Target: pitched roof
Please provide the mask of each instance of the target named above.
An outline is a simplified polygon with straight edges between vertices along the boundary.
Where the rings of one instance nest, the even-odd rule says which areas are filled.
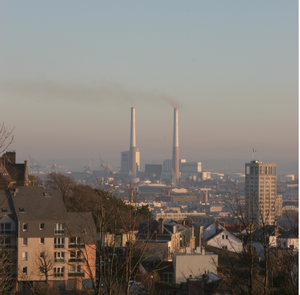
[[[69,235],[73,237],[81,237],[82,240],[87,244],[92,244],[96,243],[96,229],[94,221],[91,213],[89,212],[68,212],[67,215],[68,218],[66,228],[68,232]]]
[[[229,236],[229,237],[237,242],[238,242],[242,243],[240,239],[239,239],[235,236],[226,230],[223,229],[219,230],[221,229],[217,230],[215,234],[209,237],[206,241],[207,242],[213,239],[217,236],[221,234],[222,233],[223,233]]]
[[[14,205],[16,215],[19,220],[24,221],[36,221],[43,220],[43,221],[56,219],[59,220],[65,220],[67,216],[67,212],[61,196],[59,191],[51,190],[46,190],[42,187],[18,187],[16,191],[11,193],[11,198]]]
[[[6,166],[6,168],[9,174],[14,181],[25,181],[25,164],[10,164]]]
[[[297,228],[294,228],[290,229],[291,230],[285,232],[279,236],[278,237],[278,238],[291,239],[298,239],[298,230]]]

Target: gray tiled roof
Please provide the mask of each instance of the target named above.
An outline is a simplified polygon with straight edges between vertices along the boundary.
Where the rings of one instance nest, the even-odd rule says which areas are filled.
[[[96,229],[94,221],[91,213],[89,212],[68,212],[67,215],[68,215],[68,219],[66,227],[67,227],[67,234],[72,237],[76,237],[80,236],[84,242],[88,244],[92,244],[96,243]]]
[[[13,192],[11,197],[15,208],[18,220],[23,221],[39,221],[52,220],[56,219],[58,220],[62,220],[66,219],[67,213],[66,209],[61,196],[59,192],[54,190],[48,191],[41,187],[19,187],[16,193]],[[24,208],[24,212],[20,212],[20,208]],[[45,192],[51,195],[49,196],[45,196]]]

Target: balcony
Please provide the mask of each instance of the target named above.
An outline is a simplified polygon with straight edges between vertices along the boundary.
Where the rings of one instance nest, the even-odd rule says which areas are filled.
[[[54,277],[64,277],[64,273],[54,273]]]
[[[54,262],[57,263],[63,263],[66,261],[62,258],[55,258]]]
[[[65,230],[54,230],[54,234],[57,235],[64,235],[65,234]]]
[[[54,244],[54,248],[65,248],[65,245],[63,244]]]
[[[85,273],[83,272],[69,272],[68,275],[70,277],[85,277]]]
[[[81,243],[79,244],[69,244],[69,248],[85,248],[85,244]]]
[[[7,244],[3,244],[1,245],[0,246],[1,250],[10,250],[17,249],[17,245]]]
[[[0,235],[16,235],[16,231],[10,230],[0,230]]]
[[[4,259],[3,262],[4,265],[15,264],[17,263],[17,259],[16,258],[12,258],[8,257]]]
[[[77,258],[73,257],[69,259],[68,262],[85,262],[85,259],[83,258]]]

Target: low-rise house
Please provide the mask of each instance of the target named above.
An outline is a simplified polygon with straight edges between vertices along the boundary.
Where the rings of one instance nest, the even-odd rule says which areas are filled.
[[[202,253],[191,252],[191,253],[185,252],[187,253],[174,253],[173,256],[174,280],[173,278],[173,283],[179,284],[185,282],[187,278],[192,277],[203,275],[204,273],[211,272],[217,273],[218,261],[218,255],[211,252],[207,252],[203,251]]]
[[[16,163],[16,153],[17,152],[13,151],[12,152],[8,151],[0,157],[0,188],[3,189],[7,189],[11,187],[18,186],[25,186],[32,185],[28,173],[28,168],[27,161],[24,161],[24,163]]]
[[[148,243],[144,254],[145,258],[155,257],[155,259],[167,259],[171,258],[173,252],[180,250],[180,233],[176,231],[172,224],[165,223],[163,219],[161,219],[158,221],[154,220],[149,222],[140,222],[139,230],[136,235],[136,239],[137,243]]]
[[[218,220],[216,220],[206,225],[203,230],[203,240],[205,241],[212,236],[216,234],[216,233],[219,229],[221,230],[225,230],[225,228],[221,225],[220,225]]]
[[[192,295],[205,295],[230,294],[230,292],[226,293],[227,289],[226,283],[225,283],[223,278],[220,277],[212,272],[208,272],[204,274],[203,275],[187,279],[187,294]]]
[[[186,252],[177,252],[173,253],[172,261],[143,261],[141,264],[142,273],[147,274],[153,271],[158,273],[161,281],[169,283],[174,283],[178,284],[186,282],[187,278],[191,278],[193,277],[200,276],[206,273],[214,272],[216,273],[218,265],[218,255],[214,253],[210,252],[205,252],[204,247],[200,253],[200,246],[195,253],[195,251],[190,251],[188,247]]]
[[[3,242],[1,247],[3,251],[12,250],[10,256],[14,257],[9,268],[10,278],[16,290],[24,290],[29,285],[33,286],[46,284],[50,287],[55,286],[66,289],[91,287],[91,277],[95,275],[96,248],[94,238],[96,234],[95,224],[90,213],[73,213],[67,212],[59,191],[50,191],[40,187],[19,187],[12,190],[0,191],[0,202],[1,206],[0,217],[0,237]]]
[[[129,244],[127,243],[134,243],[136,239],[136,235],[138,231],[136,230],[128,232],[123,229],[119,229],[121,230],[116,230],[116,233],[114,234],[107,232],[105,234],[105,245],[108,247],[112,247],[114,244],[114,247],[125,247]]]
[[[219,229],[216,233],[208,238],[205,242],[207,245],[211,246],[225,250],[232,252],[239,253],[243,251],[243,245],[242,241],[226,230]]]
[[[277,247],[295,249],[299,249],[298,230],[297,228],[293,228],[288,231],[285,232],[278,236],[277,237]]]
[[[179,224],[175,222],[165,222],[162,218],[158,221],[154,220],[149,222],[140,222],[139,230],[136,235],[136,239],[137,243],[147,243],[147,246],[144,255],[147,258],[153,257],[153,259],[171,259],[174,252],[178,251],[186,246],[190,246],[193,250],[195,247],[195,240],[193,228]]]

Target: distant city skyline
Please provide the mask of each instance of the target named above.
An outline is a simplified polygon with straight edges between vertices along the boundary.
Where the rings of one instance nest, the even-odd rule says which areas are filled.
[[[192,1],[188,2],[172,1],[139,3],[132,1],[108,3],[69,1],[42,2],[30,1],[16,3],[8,1],[0,3],[1,28],[0,113],[1,121],[10,129],[14,128],[15,141],[8,149],[16,150],[18,159],[34,158],[41,159],[98,159],[99,154],[104,159],[121,159],[121,151],[129,150],[130,138],[130,108],[136,107],[136,147],[140,149],[142,165],[146,159],[171,159],[173,136],[173,108],[178,106],[179,126],[179,158],[204,160],[215,159],[251,159],[252,148],[257,150],[256,156],[264,162],[268,159],[298,160],[298,3],[278,1],[222,2]]]

